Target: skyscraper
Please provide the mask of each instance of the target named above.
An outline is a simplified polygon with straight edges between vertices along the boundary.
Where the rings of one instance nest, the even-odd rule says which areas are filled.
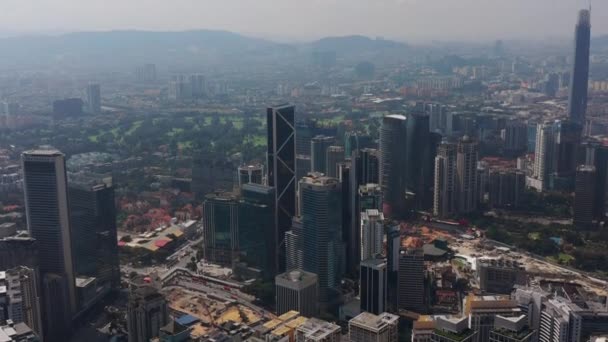
[[[277,315],[281,315],[292,310],[298,311],[303,317],[312,317],[318,314],[318,286],[317,277],[315,274],[299,270],[294,270],[276,276],[275,280],[276,288],[276,295]]]
[[[488,182],[489,188],[489,198],[490,206],[495,208],[506,207],[510,207],[514,208],[518,207],[525,191],[525,175],[523,172],[516,170],[507,170],[491,169],[489,172]]]
[[[456,166],[457,201],[460,213],[469,213],[475,211],[477,207],[478,196],[477,191],[477,171],[478,149],[478,144],[466,135],[459,142],[457,146]]]
[[[0,271],[0,288],[4,288],[4,291],[0,290],[0,321],[12,320],[15,323],[26,323],[33,331],[42,336],[42,330],[39,288],[36,269],[20,266],[4,271]]]
[[[71,222],[73,227],[72,231],[74,263],[75,271],[78,276],[96,277],[101,292],[120,288],[120,274],[118,250],[116,242],[117,238],[116,215],[114,189],[111,183],[98,182],[93,185],[71,181],[69,188]]]
[[[141,284],[131,289],[129,295],[129,300],[127,306],[127,316],[128,338],[128,342],[146,342],[159,335],[161,327],[168,323],[169,319],[167,302],[163,296],[153,287],[146,284]]]
[[[577,154],[581,141],[582,127],[578,123],[566,120],[555,121],[555,155],[556,159],[555,164],[555,170],[556,176],[567,180],[571,180],[575,174],[577,165]],[[572,189],[572,181],[566,189]]]
[[[277,272],[285,270],[285,254],[284,235],[291,228],[292,218],[296,213],[296,157],[295,106],[284,105],[267,109],[267,143],[268,147],[267,158],[268,173],[267,175],[268,185],[275,188],[274,210],[276,217],[275,223],[274,238],[277,244],[276,268]]]
[[[58,151],[53,149],[26,151],[22,155],[22,167],[24,175],[24,191],[28,229],[32,237],[37,240],[39,251],[39,269],[41,277],[43,294],[43,329],[45,336],[45,340],[64,340],[69,333],[72,315],[76,312],[76,295],[68,198],[67,178],[64,155]]]
[[[300,187],[302,203],[302,231],[303,265],[305,271],[317,274],[319,282],[319,299],[321,303],[329,304],[333,297],[334,291],[339,284],[340,276],[340,262],[343,258],[342,231],[342,208],[341,185],[337,179],[326,177],[318,173],[311,173],[308,177],[304,177],[300,182]]]
[[[420,312],[424,311],[424,275],[425,271],[424,266],[424,257],[421,249],[405,249],[400,252],[398,279],[398,304],[399,308],[416,312]]]
[[[517,120],[509,120],[506,124],[503,137],[504,143],[504,153],[508,156],[517,156],[521,154],[526,151],[527,147],[527,126],[524,122]]]
[[[380,182],[383,192],[383,212],[387,218],[395,218],[405,216],[405,193],[406,179],[405,170],[406,153],[405,149],[406,135],[406,118],[402,115],[387,115],[383,119],[380,131],[380,164],[379,171]]]
[[[594,197],[596,189],[596,167],[589,165],[582,165],[577,168],[576,174],[575,185],[574,212],[574,218],[573,222],[576,226],[583,227],[588,226],[593,222],[594,216]]]
[[[344,161],[344,147],[340,146],[328,146],[326,153],[326,171],[325,173],[328,177],[339,178],[337,171],[337,167],[339,163]]]
[[[383,227],[384,215],[376,209],[368,209],[361,213],[360,239],[361,243],[360,246],[361,250],[360,253],[361,261],[371,258],[373,258],[382,253],[384,231]]]
[[[265,278],[270,279],[275,276],[276,272],[275,267],[275,260],[277,244],[273,239],[274,218],[275,218],[273,201],[275,197],[274,188],[254,183],[250,183],[242,185],[241,192],[241,197],[238,208],[239,215],[238,226],[238,231],[239,245],[241,257],[245,256],[245,260],[253,266],[261,269]]]
[[[446,217],[452,215],[456,212],[456,145],[444,141],[440,145],[435,159],[434,204],[434,215],[441,217]]]
[[[427,206],[431,206],[432,200],[433,174],[432,161],[435,156],[431,154],[431,146],[432,142],[429,130],[429,116],[421,114],[410,114],[407,118],[407,127],[406,142],[405,146],[406,150],[406,170],[402,170],[407,174],[406,185],[406,191],[412,202],[413,209],[422,210],[428,209]]]
[[[87,86],[87,104],[88,112],[92,114],[97,114],[101,113],[101,94],[100,85],[92,83]]]
[[[399,316],[384,312],[377,314],[372,314],[368,312],[364,312],[349,321],[349,337],[351,342],[397,342],[399,339],[398,333],[399,323]]]
[[[587,106],[588,80],[589,76],[590,40],[591,31],[590,16],[590,10],[582,9],[578,15],[578,21],[575,28],[574,51],[573,69],[571,77],[568,111],[571,120],[584,125]]]
[[[239,224],[238,199],[231,193],[223,193],[220,192],[207,195],[203,203],[204,241],[204,246],[205,258],[216,263],[227,266],[232,267],[238,257],[239,249],[239,236],[238,232]]]
[[[387,310],[387,297],[388,291],[387,287],[388,283],[387,278],[387,264],[385,259],[371,258],[365,260],[360,263],[360,295],[361,311],[366,311],[375,314],[379,314]]]
[[[326,174],[327,170],[327,152],[328,148],[333,145],[335,141],[334,137],[319,135],[311,139],[311,172],[318,172]]]
[[[544,191],[548,189],[550,182],[550,178],[555,169],[554,165],[555,161],[555,128],[553,123],[537,124],[536,142],[533,175],[533,181],[530,185],[540,191]]]
[[[377,209],[382,210],[382,193],[377,184],[378,180],[378,150],[366,148],[361,150],[353,150],[351,159],[348,201],[351,217],[346,223],[350,225],[350,229],[343,237],[347,243],[346,245],[347,253],[347,272],[355,275],[358,271],[360,258],[359,254],[360,236],[360,215],[362,210],[369,209]],[[365,196],[361,196],[360,187],[366,187],[363,193],[367,194],[367,185],[372,183],[376,185],[369,188],[372,201],[376,200],[377,205],[367,205],[361,206],[360,200],[364,198],[367,200]],[[379,194],[379,198],[373,196]]]

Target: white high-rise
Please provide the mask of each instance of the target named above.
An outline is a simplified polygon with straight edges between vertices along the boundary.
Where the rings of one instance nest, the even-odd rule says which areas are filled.
[[[360,232],[361,236],[361,262],[382,253],[383,233],[383,225],[384,217],[382,213],[375,209],[369,209],[361,213],[361,228]]]
[[[549,181],[549,175],[553,172],[554,168],[555,131],[553,123],[544,123],[537,126],[535,154],[533,176],[529,182],[530,186],[540,191],[543,191],[547,189]]]

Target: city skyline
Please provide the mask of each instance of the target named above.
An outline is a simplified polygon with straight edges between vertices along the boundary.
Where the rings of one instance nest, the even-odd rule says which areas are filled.
[[[27,34],[51,34],[86,31],[131,30],[158,31],[177,31],[203,29],[224,30],[267,39],[287,41],[304,41],[318,39],[326,36],[363,35],[405,41],[419,42],[431,40],[460,40],[465,41],[507,39],[539,40],[549,38],[565,39],[570,37],[572,27],[577,19],[571,14],[590,5],[586,2],[569,2],[554,6],[553,0],[541,0],[532,2],[520,0],[506,2],[474,0],[461,1],[456,4],[450,1],[390,0],[379,4],[364,0],[350,1],[342,0],[305,2],[290,0],[277,4],[271,0],[251,2],[235,0],[220,3],[207,1],[180,0],[169,3],[157,1],[146,3],[138,1],[120,2],[115,0],[97,4],[86,4],[73,0],[27,2],[9,0],[0,5],[0,23],[0,37]],[[282,23],[285,12],[298,13],[299,20],[284,26],[280,33],[273,29],[275,24]],[[608,24],[598,19],[593,26],[594,36],[608,34]],[[592,15],[600,16],[608,10],[608,4],[596,1],[593,5]],[[136,15],[142,8],[146,8],[146,16]],[[428,18],[434,18],[434,25],[428,25]]]

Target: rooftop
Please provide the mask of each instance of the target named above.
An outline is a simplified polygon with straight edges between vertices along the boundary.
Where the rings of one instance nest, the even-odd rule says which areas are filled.
[[[363,312],[349,321],[350,324],[358,325],[364,327],[369,330],[378,331],[384,329],[387,325],[391,325],[396,324],[399,320],[399,316],[388,313],[382,313],[379,315],[375,315],[371,313],[367,312]]]

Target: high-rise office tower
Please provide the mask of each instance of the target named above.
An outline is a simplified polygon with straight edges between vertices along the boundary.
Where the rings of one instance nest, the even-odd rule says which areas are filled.
[[[359,267],[359,263],[362,259],[361,254],[361,213],[369,209],[374,209],[381,212],[382,208],[382,191],[379,185],[370,183],[365,184],[354,187],[352,173],[351,175],[351,186],[350,191],[356,191],[350,197],[352,211],[351,212],[351,220],[355,221],[349,221],[350,227],[349,233],[343,237],[347,243],[347,271],[354,275],[358,272]]]
[[[101,113],[101,89],[99,84],[89,84],[87,87],[87,104],[88,112],[92,114],[97,114]]]
[[[358,272],[360,257],[359,258],[360,233],[360,220],[361,206],[359,202],[361,198],[360,194],[360,187],[373,183],[377,185],[378,179],[378,150],[366,148],[361,150],[354,150],[351,155],[350,179],[349,184],[348,203],[351,217],[346,223],[350,225],[349,231],[343,236],[347,244],[347,272],[353,274]],[[382,210],[382,207],[373,206],[371,207],[366,205],[364,208],[369,209],[378,209]],[[382,195],[381,191],[377,190],[380,195]],[[377,203],[382,203],[381,198]]]
[[[335,141],[334,137],[319,135],[311,139],[311,171],[314,172],[327,173],[327,151],[329,147],[333,145]]]
[[[584,9],[579,12],[578,19],[575,30],[573,70],[571,77],[568,111],[570,119],[584,125],[587,106],[588,78],[589,78],[590,40],[591,29],[590,18],[590,11]]]
[[[337,179],[326,177],[318,173],[312,173],[300,181],[301,200],[303,263],[305,271],[317,274],[319,282],[319,299],[321,303],[329,303],[335,290],[339,284],[340,278],[340,262],[343,258],[342,231],[342,208],[341,185]]]
[[[296,155],[296,180],[298,181],[304,177],[310,172],[311,172],[311,159],[310,155],[305,155],[300,154]]]
[[[326,153],[326,169],[325,173],[328,177],[339,178],[337,167],[338,167],[338,164],[344,161],[344,147],[340,146],[328,146]]]
[[[277,244],[273,239],[274,217],[274,188],[259,184],[254,183],[244,184],[241,188],[241,196],[238,208],[238,234],[240,254],[245,256],[248,263],[252,266],[261,269],[265,278],[270,279],[276,275],[275,264],[275,259]]]
[[[518,207],[522,199],[525,189],[525,175],[522,171],[514,170],[503,170],[491,169],[488,176],[489,200],[490,206],[495,208],[508,207],[514,208]]]
[[[596,184],[593,203],[594,207],[594,218],[598,221],[603,221],[606,216],[606,197],[608,185],[608,147],[595,141],[589,141],[585,144],[584,149],[580,155],[579,163],[587,165],[591,165],[595,166],[596,172]]]
[[[384,312],[378,314],[374,314],[367,312],[363,312],[349,321],[349,337],[351,342],[397,342],[399,339],[398,333],[399,327],[399,316]]]
[[[384,230],[384,216],[378,209],[368,209],[361,213],[360,240],[361,241],[360,246],[361,249],[360,254],[360,262],[370,258],[373,258],[382,253]]]
[[[399,308],[416,312],[422,312],[425,308],[424,291],[425,293],[424,280],[425,276],[424,259],[423,251],[420,249],[405,249],[400,251],[398,279],[398,304]]]
[[[70,219],[68,203],[68,197],[67,176],[65,166],[65,156],[60,152],[53,149],[25,151],[22,155],[23,182],[28,230],[33,238],[37,240],[39,251],[39,268],[42,283],[43,307],[43,330],[47,341],[64,340],[69,333],[72,316],[76,311],[76,292],[72,248]]]
[[[527,148],[527,134],[528,128],[525,122],[518,120],[509,120],[506,124],[504,130],[503,138],[504,144],[504,154],[508,156],[517,156],[525,152]]]
[[[239,248],[239,224],[238,199],[231,193],[223,193],[220,192],[207,195],[203,203],[204,241],[204,250],[206,259],[219,264],[231,267],[238,258]]]
[[[387,292],[389,312],[396,312],[398,309],[398,281],[399,261],[401,245],[401,234],[399,225],[388,226],[386,232],[386,245],[387,267],[388,294]]]
[[[243,165],[238,168],[238,174],[239,188],[246,184],[250,183],[261,184],[263,183],[263,178],[264,172],[263,165],[259,164],[253,164],[251,165]]]
[[[345,133],[344,138],[344,146],[345,158],[350,158],[352,154],[355,150],[360,150],[368,148],[373,148],[375,144],[372,139],[369,135],[358,132],[349,131]]]
[[[406,170],[402,170],[407,174],[406,185],[407,197],[411,199],[412,209],[423,210],[427,209],[432,205],[433,171],[434,173],[432,160],[436,155],[431,155],[432,151],[431,146],[432,142],[429,130],[429,116],[421,114],[410,114],[407,118],[407,127],[406,142],[405,146],[406,150]]]
[[[581,137],[582,127],[578,123],[570,121],[565,120],[555,122],[555,154],[556,158],[555,165],[555,170],[556,176],[570,180],[572,179],[576,171],[577,164],[577,154],[581,141]],[[568,188],[573,189],[570,185]]]
[[[360,266],[360,299],[361,311],[366,311],[375,314],[379,314],[387,310],[387,296],[388,292],[387,267],[386,259],[371,258],[361,261]]]
[[[74,264],[75,271],[78,276],[96,277],[96,284],[100,287],[99,292],[120,289],[120,272],[118,250],[116,242],[117,238],[116,215],[114,189],[111,183],[97,182],[93,185],[82,182],[71,181],[69,187],[71,223],[73,228],[72,233]]]
[[[292,221],[292,225],[291,230],[285,233],[286,256],[285,265],[286,263],[286,271],[296,270],[304,268],[303,261],[303,229],[301,217],[294,217]]]
[[[457,202],[460,213],[469,213],[475,211],[477,208],[478,201],[477,184],[477,174],[478,144],[469,137],[465,135],[458,143],[457,147],[456,164],[456,174]]]
[[[351,249],[353,249],[349,245],[352,224],[351,220],[353,216],[352,198],[351,183],[351,178],[352,166],[350,161],[346,161],[338,164],[338,175],[341,186],[342,200],[342,235],[344,250],[342,254],[344,259],[341,262],[341,268],[340,272],[344,274],[349,272],[350,261]]]
[[[169,322],[168,308],[166,299],[154,287],[144,284],[142,284],[131,289],[129,295],[129,300],[127,306],[127,316],[128,338],[128,342],[146,342],[159,335],[160,329]]]
[[[40,336],[42,336],[42,329],[40,301],[38,278],[36,270],[28,267],[21,266],[1,271],[0,272],[0,288],[4,288],[0,292],[0,322],[11,320],[15,323],[24,323]]]
[[[591,165],[582,165],[577,168],[576,174],[575,185],[574,212],[574,219],[573,223],[577,226],[584,227],[592,224],[594,217],[594,203],[596,187],[596,168]]]
[[[536,141],[533,177],[534,182],[530,185],[540,191],[544,191],[549,187],[550,181],[550,176],[554,173],[555,153],[555,128],[553,123],[545,123],[537,125]]]
[[[315,317],[318,313],[318,285],[317,276],[313,273],[306,272],[302,270],[294,270],[275,276],[277,316],[292,310],[297,311],[304,317]]]
[[[296,155],[295,106],[285,105],[267,109],[267,143],[268,147],[267,158],[268,173],[267,177],[268,185],[275,188],[274,212],[276,216],[273,241],[277,241],[276,271],[279,272],[285,269],[285,247],[283,242],[285,234],[291,227],[292,219],[296,214]]]
[[[387,115],[383,119],[380,131],[380,161],[379,172],[380,182],[383,192],[383,212],[387,218],[396,218],[405,216],[406,205],[405,201],[406,171],[405,165],[406,159],[406,152],[405,148],[406,136],[406,118],[402,115]]]
[[[456,145],[444,141],[440,145],[435,159],[434,204],[433,214],[440,217],[447,217],[454,214],[457,210],[456,205]]]

